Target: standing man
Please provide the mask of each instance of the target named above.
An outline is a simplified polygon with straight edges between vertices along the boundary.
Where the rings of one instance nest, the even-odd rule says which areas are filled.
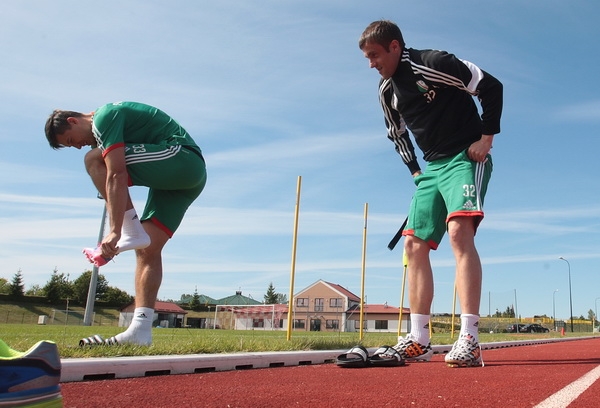
[[[405,252],[408,260],[409,296],[411,315],[411,332],[394,347],[407,361],[428,361],[433,353],[430,342],[429,329],[430,311],[434,292],[433,275],[430,260],[430,250],[436,250],[446,230],[456,261],[456,285],[461,307],[461,334],[444,360],[451,366],[482,366],[481,351],[478,340],[478,329],[482,279],[482,268],[474,241],[476,230],[484,215],[482,205],[492,170],[490,151],[494,135],[499,133],[503,93],[502,84],[495,78],[472,63],[458,58],[448,52],[406,48],[401,31],[395,23],[388,21],[375,21],[366,28],[359,40],[359,46],[372,67],[380,73],[379,94],[389,138],[407,166],[417,187],[409,210],[408,223],[403,233],[405,237]],[[413,133],[414,141],[423,152],[427,167],[421,172],[407,128]],[[478,96],[482,109],[481,117],[473,98]]]
[[[187,209],[203,190],[206,182],[206,169],[201,150],[184,128],[164,112],[152,106],[134,102],[119,102],[105,105],[90,113],[56,110],[49,117],[45,126],[46,136],[51,148],[75,147],[92,146],[91,150],[85,155],[85,167],[99,193],[105,198],[109,222],[109,230],[97,248],[83,250],[89,260],[98,266],[102,266],[120,252],[134,249],[136,253],[135,288],[135,310],[133,320],[126,331],[105,340],[98,336],[83,339],[79,344],[123,344],[150,345],[152,341],[152,326],[155,302],[162,279],[162,249],[178,228]],[[128,187],[133,185],[149,187],[148,197],[142,217],[138,218],[129,194]]]

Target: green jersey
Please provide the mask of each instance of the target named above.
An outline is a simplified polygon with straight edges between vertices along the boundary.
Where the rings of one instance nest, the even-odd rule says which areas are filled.
[[[133,144],[182,145],[201,153],[200,149],[184,128],[166,113],[155,107],[141,103],[133,102],[116,102],[99,107],[94,113],[92,124],[92,130],[98,146],[102,151],[103,157],[115,148]]]

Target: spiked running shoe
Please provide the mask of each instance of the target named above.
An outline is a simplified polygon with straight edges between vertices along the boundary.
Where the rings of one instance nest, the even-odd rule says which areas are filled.
[[[433,351],[430,343],[426,345],[423,345],[416,341],[410,333],[405,337],[399,337],[398,342],[393,348],[398,351],[404,360],[409,362],[412,361],[430,361],[433,354]]]
[[[96,247],[95,249],[89,248],[84,248],[82,252],[86,257],[90,263],[94,264],[95,266],[99,267],[103,266],[109,262],[113,258],[107,258],[103,257],[100,247]]]
[[[12,349],[0,339],[0,408],[57,408],[64,407],[59,383],[61,371],[61,364],[56,343],[49,341],[41,341],[37,343],[26,352],[20,352]]]
[[[462,334],[454,344],[450,352],[445,357],[445,362],[451,367],[476,367],[483,366],[481,348],[479,344],[471,334]]]

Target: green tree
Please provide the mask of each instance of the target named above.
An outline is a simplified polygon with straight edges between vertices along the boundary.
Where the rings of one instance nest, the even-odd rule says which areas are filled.
[[[595,320],[595,315],[594,310],[590,309],[588,312],[588,320],[593,321]]]
[[[0,278],[0,294],[9,294],[10,290],[10,285],[6,279],[4,278]]]
[[[77,278],[71,283],[73,294],[73,298],[81,303],[85,303],[87,299],[92,272],[93,271],[89,270],[84,272]],[[98,274],[97,278],[96,289],[96,299],[101,299],[107,290],[109,284],[103,274]]]
[[[37,284],[33,284],[25,293],[25,295],[30,296],[39,296],[43,293],[43,289]]]
[[[197,311],[201,309],[200,297],[196,288],[189,305],[192,310]]]
[[[509,318],[513,318],[515,317],[515,313],[514,308],[511,304],[511,306],[507,306],[506,310],[502,315],[502,317]]]
[[[130,295],[126,292],[119,289],[115,287],[108,286],[105,292],[100,300],[112,303],[113,304],[125,306],[133,302],[134,297]]]
[[[287,295],[282,293],[277,293],[277,304],[286,304],[287,302]]]
[[[22,273],[20,268],[13,277],[10,287],[9,294],[16,297],[23,297],[25,292],[24,287],[23,278]]]
[[[58,273],[58,269],[55,268],[50,279],[43,288],[43,294],[50,303],[56,303],[62,299],[72,298],[72,290],[68,278],[68,276],[63,273]]]
[[[264,296],[264,303],[267,304],[277,304],[278,298],[277,299],[277,294],[275,290],[275,288],[272,282],[268,286],[266,294]]]

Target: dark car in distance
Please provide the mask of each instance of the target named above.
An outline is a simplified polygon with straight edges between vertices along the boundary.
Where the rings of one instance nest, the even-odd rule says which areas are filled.
[[[545,333],[549,332],[549,329],[542,326],[543,325],[537,324],[529,324],[527,325],[521,329],[521,332],[528,333]]]
[[[508,326],[506,331],[509,333],[522,333],[526,325],[524,324],[513,324]]]

